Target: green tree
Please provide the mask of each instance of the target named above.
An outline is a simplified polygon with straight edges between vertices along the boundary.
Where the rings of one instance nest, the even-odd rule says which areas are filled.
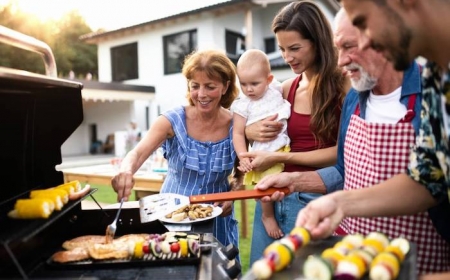
[[[9,4],[0,11],[0,25],[4,26],[29,36],[31,36],[48,43],[48,38],[46,33],[42,31],[45,25],[34,16],[25,14],[20,11],[16,10],[13,4]],[[0,65],[5,67],[26,70],[32,72],[45,73],[45,69],[42,58],[39,54],[21,49],[8,45],[0,44]]]
[[[84,76],[89,73],[96,76],[98,71],[97,60],[97,46],[88,44],[81,41],[79,37],[84,34],[92,32],[91,28],[86,23],[82,17],[77,11],[73,11],[66,14],[58,23],[59,30],[55,37],[54,48],[53,46],[56,61],[61,75],[67,76],[71,70],[78,75]]]
[[[67,77],[70,71],[74,71],[78,77],[84,77],[87,73],[91,73],[96,78],[98,70],[97,61],[97,46],[87,44],[79,40],[79,36],[92,32],[92,31],[85,21],[77,11],[71,11],[57,21],[42,21],[30,14],[20,11],[12,2],[0,9],[0,25],[4,26],[42,41],[48,44],[52,50],[55,58],[59,77]],[[36,73],[45,74],[45,69],[41,55],[36,53],[24,50],[5,44],[0,44],[0,66],[24,70]]]

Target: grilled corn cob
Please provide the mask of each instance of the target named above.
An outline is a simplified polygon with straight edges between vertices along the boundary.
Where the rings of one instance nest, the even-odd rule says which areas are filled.
[[[57,186],[56,188],[61,188],[66,189],[71,187],[73,188],[73,192],[77,192],[81,190],[81,185],[79,181],[78,180],[74,180]]]
[[[35,198],[31,199],[18,199],[15,204],[14,210],[10,211],[7,215],[12,218],[24,219],[47,218],[49,217],[53,210],[54,206],[53,207],[54,202],[50,199],[46,198]]]
[[[30,198],[46,198],[50,199],[54,202],[56,211],[57,210],[61,210],[64,205],[68,200],[68,196],[67,191],[60,189],[47,189],[43,190],[37,190],[31,191],[30,196]]]

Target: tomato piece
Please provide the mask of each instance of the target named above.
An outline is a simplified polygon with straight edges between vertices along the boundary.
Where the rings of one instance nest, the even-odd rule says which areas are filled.
[[[150,252],[150,248],[149,243],[150,242],[146,241],[143,243],[143,247],[142,247],[144,254],[149,254]]]
[[[180,244],[177,242],[173,242],[175,243],[171,243],[170,248],[171,252],[176,253],[178,253],[180,250]]]

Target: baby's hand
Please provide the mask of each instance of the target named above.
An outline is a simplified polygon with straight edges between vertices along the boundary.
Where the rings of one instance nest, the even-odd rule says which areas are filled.
[[[240,159],[239,165],[238,169],[243,172],[248,172],[252,170],[252,167],[251,162],[249,158],[242,158],[244,159]]]

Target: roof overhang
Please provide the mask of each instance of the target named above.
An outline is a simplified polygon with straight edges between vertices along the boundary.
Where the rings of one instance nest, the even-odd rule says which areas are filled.
[[[220,3],[207,6],[202,8],[189,11],[162,18],[157,19],[147,22],[110,31],[101,30],[80,36],[80,40],[90,44],[99,44],[103,42],[119,38],[126,36],[139,34],[160,28],[182,23],[188,19],[192,18],[199,17],[204,13],[212,13],[215,18],[224,14],[234,13],[247,10],[249,7],[259,6],[265,7],[269,4],[281,3],[285,2],[289,3],[289,0],[230,0]],[[340,5],[337,0],[317,0],[330,9],[331,12],[335,13],[340,9]]]
[[[110,90],[90,89],[86,88],[81,91],[83,100],[88,101],[92,101],[96,102],[97,101],[105,102],[107,101],[111,102],[116,101],[123,101],[150,100],[154,100],[156,94],[152,93],[146,93],[130,91],[116,91]]]
[[[257,5],[251,2],[253,0],[230,0],[223,2],[207,6],[197,9],[157,19],[147,22],[110,31],[101,30],[80,36],[80,40],[90,44],[98,44],[110,40],[124,37],[125,36],[140,34],[152,30],[156,30],[159,28],[173,25],[183,23],[188,19],[201,17],[202,14],[211,12],[214,17],[218,17],[224,14],[234,13],[238,11],[243,11],[252,6]]]
[[[83,100],[92,102],[99,101],[105,102],[106,101],[125,101],[146,100],[150,100],[150,101],[155,99],[155,86],[148,86],[127,84],[116,82],[108,82],[110,83],[88,80],[84,80],[74,79],[72,80],[82,84],[82,88],[81,92]]]

